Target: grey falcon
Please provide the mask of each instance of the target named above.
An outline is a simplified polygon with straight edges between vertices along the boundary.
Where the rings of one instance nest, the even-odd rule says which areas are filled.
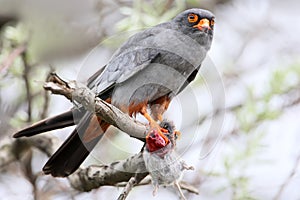
[[[133,35],[117,50],[106,65],[89,78],[87,86],[94,91],[98,97],[114,105],[131,116],[135,116],[138,113],[142,114],[149,122],[151,127],[159,127],[156,121],[162,121],[162,115],[167,109],[169,104],[173,97],[182,91],[190,82],[194,80],[207,53],[212,43],[215,19],[214,15],[210,11],[194,8],[182,12],[169,21],[144,30]],[[107,129],[110,125],[99,117],[92,113],[87,111],[82,108],[76,109],[75,108],[53,117],[48,118],[34,124],[14,134],[15,138],[32,136],[44,132],[70,126],[77,124],[76,128],[56,152],[52,155],[43,168],[44,173],[57,177],[64,177],[73,173],[87,157],[97,143],[102,137]],[[166,137],[162,133],[162,127],[159,131],[162,137]]]

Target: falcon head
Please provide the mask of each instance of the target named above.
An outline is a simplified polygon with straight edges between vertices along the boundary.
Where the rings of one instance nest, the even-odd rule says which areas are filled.
[[[213,36],[215,20],[214,16],[210,11],[201,9],[194,8],[185,11],[176,16],[173,20],[180,31],[194,39],[200,43],[200,44],[208,42],[209,46],[212,40]]]

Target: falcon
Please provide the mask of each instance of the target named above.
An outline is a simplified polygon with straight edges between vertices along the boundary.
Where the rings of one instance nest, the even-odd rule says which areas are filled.
[[[131,116],[141,113],[147,120],[152,130],[156,130],[159,135],[168,143],[168,138],[162,133],[166,130],[160,127],[157,122],[163,120],[163,115],[174,96],[181,92],[190,82],[194,80],[207,53],[212,43],[215,19],[214,15],[210,11],[194,8],[182,12],[169,21],[144,30],[133,35],[116,51],[106,65],[89,78],[87,86],[95,92],[98,97],[115,106]],[[56,152],[52,155],[43,168],[44,174],[50,174],[55,177],[65,177],[71,174],[79,167],[102,137],[110,125],[100,117],[91,112],[87,111],[83,108],[73,108],[73,109],[53,117],[38,122],[14,134],[15,138],[32,136],[44,132],[75,125],[76,123],[76,128]]]

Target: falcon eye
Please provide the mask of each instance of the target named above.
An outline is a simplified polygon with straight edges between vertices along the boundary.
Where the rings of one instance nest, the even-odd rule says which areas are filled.
[[[189,13],[188,18],[189,23],[194,23],[198,21],[198,15],[194,14],[190,14]]]
[[[215,20],[213,19],[210,21],[210,25],[213,26],[214,26],[215,22]]]

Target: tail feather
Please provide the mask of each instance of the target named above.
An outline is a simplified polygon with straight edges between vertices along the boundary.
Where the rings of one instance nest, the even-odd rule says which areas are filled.
[[[73,173],[81,164],[86,158],[97,143],[102,137],[104,133],[108,127],[106,122],[99,120],[92,120],[92,117],[97,118],[90,113],[86,113],[76,128],[68,138],[58,150],[51,157],[48,161],[43,168],[44,174],[50,174],[55,177],[65,177]],[[83,138],[89,126],[93,126],[89,123],[99,123],[103,130],[100,133],[98,128],[97,131],[98,136],[94,138],[90,141],[85,142]]]
[[[70,126],[75,125],[76,119],[75,121],[74,116],[76,116],[76,118],[80,117],[79,115],[83,116],[80,110],[71,110],[66,112],[65,112],[56,116],[40,121],[20,131],[19,131],[13,135],[14,138],[25,137],[23,136],[28,137],[45,132]]]

